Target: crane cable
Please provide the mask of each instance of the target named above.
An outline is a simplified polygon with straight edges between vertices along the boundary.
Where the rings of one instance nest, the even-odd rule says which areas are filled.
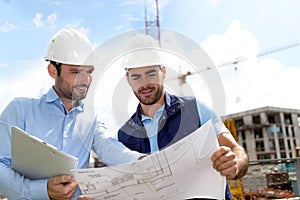
[[[275,53],[300,46],[300,42],[296,42],[289,45],[284,46],[268,50],[258,54],[257,56],[256,54],[256,58],[264,56]],[[211,68],[209,67],[202,70],[199,72],[192,72],[188,71],[187,73],[183,74],[180,75],[175,78],[170,78],[167,80],[178,79],[183,83],[181,84],[185,83],[185,81],[186,77],[192,75],[196,74],[201,73],[204,71],[211,70]],[[233,64],[234,65],[235,65],[241,62],[248,60],[248,58],[242,58],[238,57],[236,60],[229,62],[224,63],[219,65],[215,68],[218,68],[216,69],[228,66]]]

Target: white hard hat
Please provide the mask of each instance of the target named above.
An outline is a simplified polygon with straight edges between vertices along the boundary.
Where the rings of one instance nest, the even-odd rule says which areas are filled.
[[[76,30],[72,29],[62,29],[52,37],[48,46],[47,52],[44,58],[47,61],[53,61],[65,64],[78,65],[89,64],[93,64],[93,59],[91,55],[93,51],[93,47],[87,37],[82,33]]]
[[[149,35],[142,34],[138,34],[133,37],[129,40],[127,45],[127,49],[130,50],[130,53],[126,54],[121,62],[121,66],[126,69],[144,67],[158,65],[162,65],[162,61],[161,57],[159,53],[159,42],[155,39]]]
[[[162,61],[161,57],[158,52],[158,50],[152,49],[142,48],[144,49],[139,49],[132,52],[124,56],[122,61],[121,63],[122,67],[126,69],[127,70],[131,68],[135,68],[146,67],[150,66],[161,65],[163,64]]]

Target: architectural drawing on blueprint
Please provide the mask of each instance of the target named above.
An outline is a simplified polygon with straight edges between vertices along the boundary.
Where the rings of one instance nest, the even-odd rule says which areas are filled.
[[[192,197],[203,197],[219,199],[223,199],[224,195],[226,180],[212,168],[212,164],[210,158],[212,154],[218,147],[217,139],[214,133],[212,124],[209,122],[193,133],[184,138],[178,142],[137,162],[111,167],[95,168],[76,170],[72,171],[77,180],[81,190],[84,195],[92,197],[96,200],[101,199],[115,200],[120,199],[124,200],[128,199],[143,200],[158,199],[167,200],[182,199]]]

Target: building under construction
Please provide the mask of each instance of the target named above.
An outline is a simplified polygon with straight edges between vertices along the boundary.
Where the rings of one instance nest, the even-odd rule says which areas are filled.
[[[223,119],[231,119],[234,121],[237,133],[237,141],[244,147],[248,154],[250,160],[270,159],[291,158],[296,157],[297,150],[295,151],[296,147],[300,145],[300,110],[274,107],[263,107],[255,109],[224,116]]]
[[[250,165],[248,172],[242,180],[230,182],[231,191],[233,195],[234,199],[245,199],[246,196],[250,199],[255,199],[259,197],[270,198],[276,198],[299,197],[298,189],[300,185],[297,180],[300,175],[299,170],[299,160],[295,157],[299,157],[300,135],[300,110],[272,107],[268,106],[229,115],[222,117],[226,125],[230,130],[238,143],[244,147],[249,157]]]

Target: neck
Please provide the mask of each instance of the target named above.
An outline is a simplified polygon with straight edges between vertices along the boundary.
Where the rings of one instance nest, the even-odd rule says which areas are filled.
[[[63,100],[62,98],[62,101],[65,107],[68,111],[71,111],[73,107],[76,107],[74,106],[78,105],[79,102],[77,100],[73,100],[64,98]]]
[[[165,103],[164,98],[164,93],[159,100],[159,101],[152,105],[147,105],[140,103],[141,107],[141,113],[146,116],[153,118],[157,110]]]
[[[66,110],[71,111],[73,107],[77,106],[79,102],[78,100],[75,100],[65,97],[59,93],[55,87],[53,87],[55,91],[62,101],[65,107],[65,109],[68,109]]]

